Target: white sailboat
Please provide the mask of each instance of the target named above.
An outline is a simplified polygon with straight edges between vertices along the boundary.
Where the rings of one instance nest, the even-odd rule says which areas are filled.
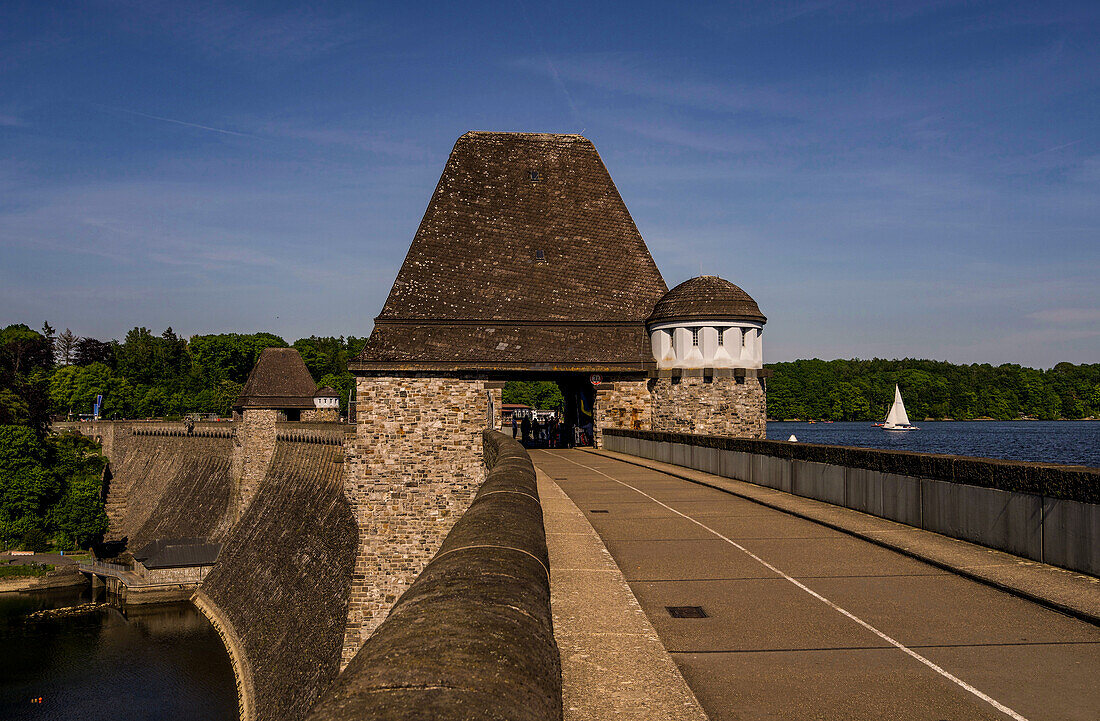
[[[898,385],[895,385],[895,398],[884,423],[882,427],[886,430],[917,430],[918,428],[912,425],[907,415]]]

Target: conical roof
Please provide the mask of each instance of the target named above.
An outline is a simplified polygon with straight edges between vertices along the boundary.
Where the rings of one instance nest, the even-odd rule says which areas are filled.
[[[248,409],[309,409],[314,407],[313,399],[316,386],[298,351],[294,348],[266,348],[262,352],[233,407]]]
[[[676,320],[746,320],[766,323],[766,318],[761,312],[756,302],[743,290],[735,284],[716,276],[699,276],[685,281],[669,291],[658,301],[648,319],[647,324]]]
[[[646,316],[667,287],[593,143],[581,136],[525,133],[470,132],[458,139],[365,349],[349,366],[354,370],[443,365],[467,368],[527,367],[533,364],[565,364],[593,369],[624,364],[640,368],[650,357],[643,327]]]

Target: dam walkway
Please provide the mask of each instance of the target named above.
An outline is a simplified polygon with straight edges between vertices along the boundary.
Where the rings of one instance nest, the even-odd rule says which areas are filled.
[[[532,450],[547,514],[553,590],[584,596],[586,581],[569,577],[592,569],[575,569],[554,538],[596,533],[659,640],[711,721],[734,719],[1060,719],[1095,719],[1100,708],[1100,628],[853,536],[716,489],[604,455],[575,450]],[[561,614],[555,597],[555,632],[562,650],[567,719],[586,716],[570,709],[570,682],[598,688],[599,669],[600,638],[613,653],[624,637],[650,655],[644,633],[618,627],[613,607],[587,609],[596,622]],[[588,649],[567,643],[574,624],[594,627],[587,637]],[[567,517],[551,499],[554,492],[569,500],[575,516]],[[677,688],[671,689],[680,710],[688,704]],[[654,655],[641,669],[660,665]],[[698,717],[686,709],[682,718]],[[637,678],[638,689],[650,682]]]

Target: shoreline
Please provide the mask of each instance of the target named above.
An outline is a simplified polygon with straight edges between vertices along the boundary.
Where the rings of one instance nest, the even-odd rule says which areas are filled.
[[[0,579],[0,593],[29,592],[71,587],[87,584],[88,580],[74,566],[50,571],[46,575],[38,576],[12,577]]]

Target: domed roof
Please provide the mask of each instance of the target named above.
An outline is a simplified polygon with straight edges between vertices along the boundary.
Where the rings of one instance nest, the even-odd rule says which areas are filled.
[[[745,320],[766,322],[766,318],[761,312],[756,302],[738,286],[716,276],[699,276],[683,282],[666,293],[657,303],[647,320],[647,324],[675,320]]]

